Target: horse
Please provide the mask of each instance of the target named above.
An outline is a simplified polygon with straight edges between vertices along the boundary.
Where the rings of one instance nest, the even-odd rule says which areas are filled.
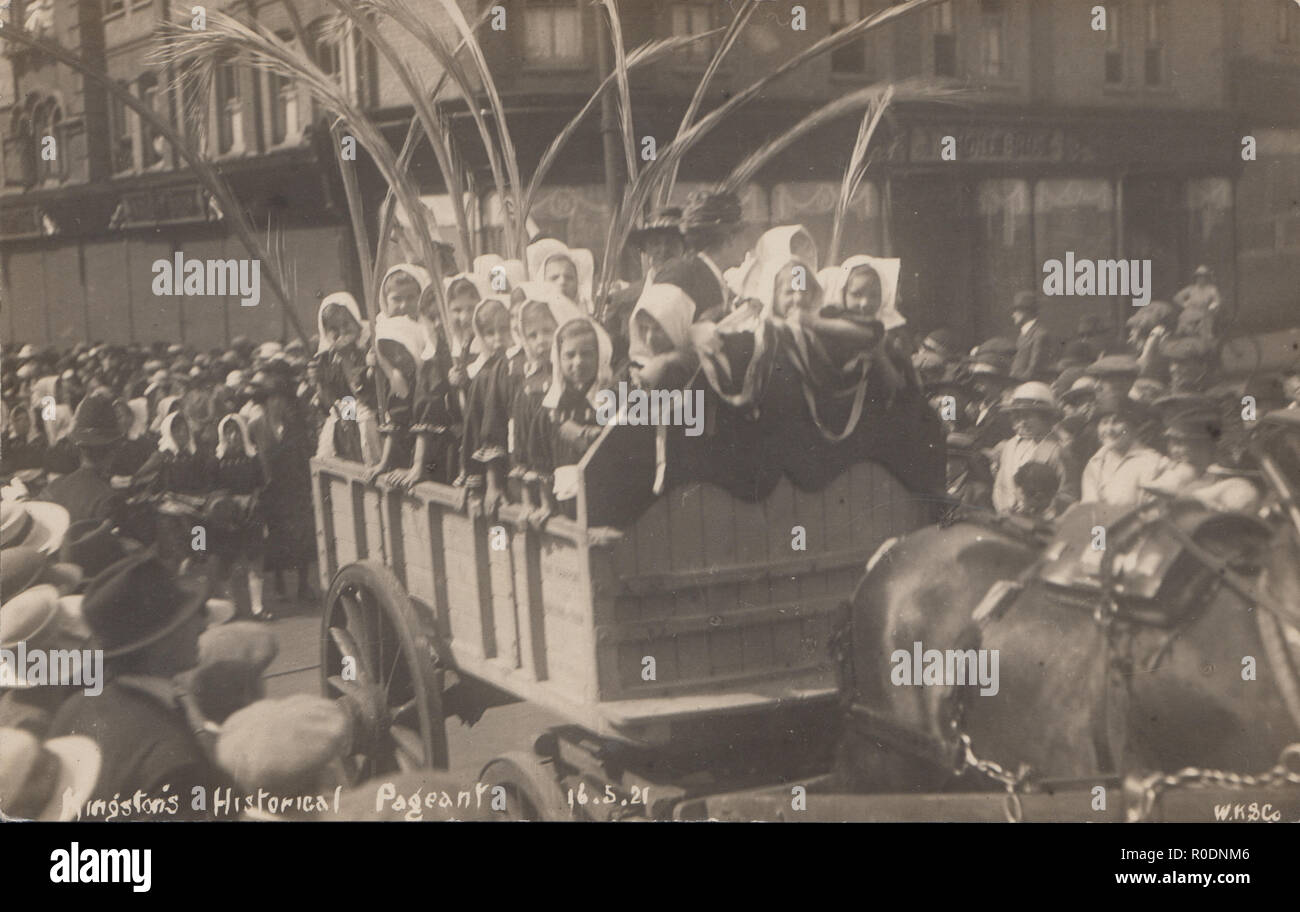
[[[842,692],[847,710],[834,771],[843,789],[860,792],[980,790],[1007,786],[971,769],[971,758],[993,760],[1009,777],[1060,780],[1107,778],[1139,770],[1171,770],[1194,766],[1254,773],[1272,766],[1285,746],[1300,735],[1300,716],[1289,714],[1284,693],[1296,674],[1275,629],[1270,644],[1261,640],[1262,613],[1300,604],[1300,541],[1289,527],[1278,529],[1237,514],[1195,517],[1192,534],[1178,530],[1176,557],[1164,569],[1159,597],[1146,600],[1148,612],[1125,610],[1114,597],[1057,586],[1043,571],[1063,549],[1001,526],[967,520],[920,530],[878,550],[852,597],[848,645],[841,651]],[[899,686],[894,668],[918,641],[924,649],[997,650],[999,678],[996,694],[957,685]],[[1136,513],[1127,520],[1129,544],[1165,527]],[[1108,561],[1122,560],[1125,546],[1112,543]]]

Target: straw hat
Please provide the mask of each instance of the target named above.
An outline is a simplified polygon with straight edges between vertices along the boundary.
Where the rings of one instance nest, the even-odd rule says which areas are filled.
[[[1005,410],[1009,412],[1028,411],[1055,414],[1058,410],[1055,398],[1047,384],[1035,380],[1018,385],[1012,393],[1010,402],[1006,405]]]
[[[83,736],[58,737],[43,742],[29,732],[13,728],[0,728],[0,811],[11,817],[44,821],[71,821],[92,793],[100,774],[101,754],[93,740]]]
[[[69,525],[70,518],[67,510],[60,505],[43,501],[0,501],[0,548],[29,547],[47,556],[58,553]]]

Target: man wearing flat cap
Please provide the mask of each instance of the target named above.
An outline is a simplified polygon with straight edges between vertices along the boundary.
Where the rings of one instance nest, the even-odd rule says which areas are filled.
[[[1163,470],[1145,489],[1168,496],[1192,499],[1211,509],[1227,512],[1252,512],[1258,508],[1262,493],[1247,479],[1215,463],[1219,438],[1223,435],[1220,413],[1211,399],[1186,395],[1173,395],[1160,400],[1156,405],[1164,409],[1165,433],[1168,456]]]
[[[92,636],[91,647],[104,650],[106,683],[98,696],[77,693],[65,702],[51,723],[50,735],[85,735],[100,747],[104,760],[93,798],[129,803],[139,791],[145,799],[176,797],[156,819],[207,819],[216,815],[212,790],[228,786],[228,779],[210,762],[189,724],[172,677],[197,664],[199,635],[203,628],[205,592],[179,583],[151,548],[127,557],[104,570],[91,583],[82,602],[82,617]],[[152,816],[133,806],[125,820]],[[205,801],[197,808],[193,788],[201,785]]]
[[[1057,354],[1053,340],[1039,319],[1039,306],[1033,292],[1023,291],[1016,295],[1010,314],[1019,331],[1010,372],[1012,378],[1021,382],[1051,379],[1051,366]]]

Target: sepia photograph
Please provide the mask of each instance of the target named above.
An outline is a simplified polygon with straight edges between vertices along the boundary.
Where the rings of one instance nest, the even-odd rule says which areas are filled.
[[[886,841],[906,823],[1300,823],[1300,0],[213,0],[0,0],[0,537],[0,818],[5,822],[680,822],[872,823]],[[1139,839],[1092,873],[1109,883],[1248,884],[1242,827],[1229,840]],[[39,882],[149,884],[149,854],[122,856],[54,830]]]

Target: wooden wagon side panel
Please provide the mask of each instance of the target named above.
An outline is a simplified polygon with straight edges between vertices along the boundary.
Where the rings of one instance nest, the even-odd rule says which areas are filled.
[[[522,667],[516,599],[515,549],[512,540],[517,533],[504,524],[489,525],[484,521],[487,540],[481,555],[486,561],[486,579],[490,604],[490,622],[492,627],[495,657],[508,667],[514,669]]]
[[[597,610],[592,597],[593,583],[587,562],[588,552],[585,543],[561,535],[543,534],[539,546],[541,617],[540,633],[544,642],[548,689],[553,691],[560,700],[577,704],[595,704],[597,697],[593,616]]]
[[[850,594],[867,558],[884,539],[923,523],[925,511],[887,470],[877,465],[858,465],[818,492],[805,492],[783,479],[763,503],[747,503],[710,484],[694,484],[670,492],[653,504],[605,556],[616,593],[607,611],[596,614],[598,675],[602,700],[637,699],[685,694],[752,682],[813,678],[833,687],[833,671],[827,646],[835,607]],[[645,680],[646,658],[654,658],[655,680]],[[593,576],[599,572],[599,558],[593,555]]]
[[[440,533],[447,572],[446,580],[449,628],[453,651],[458,663],[481,661],[495,654],[495,644],[492,636],[490,594],[479,571],[480,548],[487,548],[487,541],[478,539],[475,518],[444,509],[440,516]]]

